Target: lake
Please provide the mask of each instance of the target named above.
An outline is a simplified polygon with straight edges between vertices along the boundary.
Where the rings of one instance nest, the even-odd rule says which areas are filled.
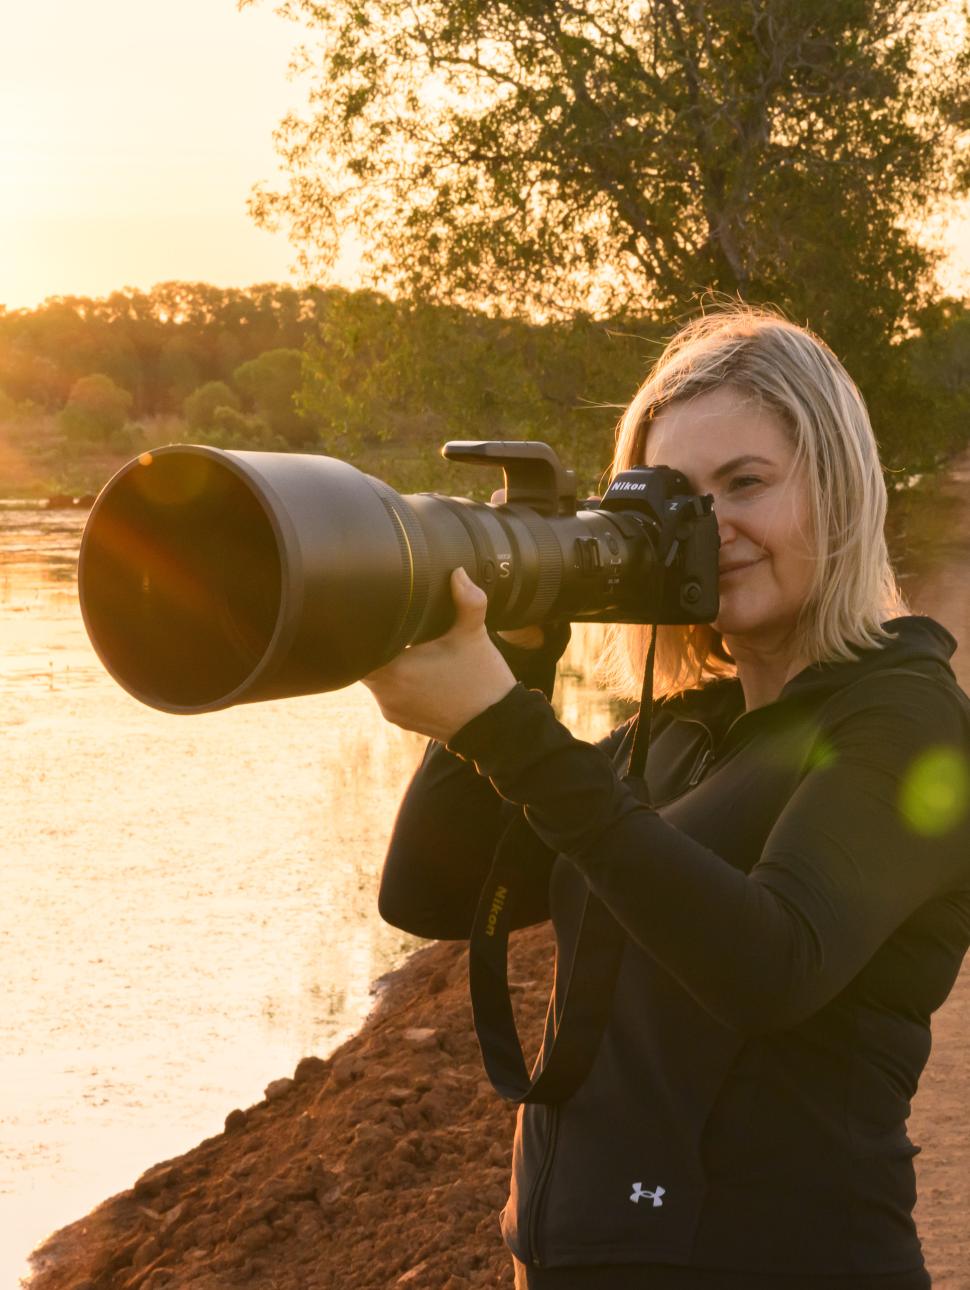
[[[268,1081],[290,1073],[304,1054],[326,1055],[357,1028],[372,1003],[372,982],[401,963],[419,941],[381,923],[375,907],[378,879],[398,800],[424,748],[424,739],[386,725],[364,687],[188,717],[162,714],[139,704],[107,677],[87,640],[76,599],[76,557],[85,514],[0,502],[0,811],[3,819],[0,920],[6,1003],[0,1023],[0,1285],[15,1285],[30,1250],[45,1236],[130,1184],[147,1167],[221,1131],[227,1111],[260,1100]],[[597,629],[577,629],[563,666],[558,711],[580,737],[597,738],[615,722],[616,710],[586,679]]]

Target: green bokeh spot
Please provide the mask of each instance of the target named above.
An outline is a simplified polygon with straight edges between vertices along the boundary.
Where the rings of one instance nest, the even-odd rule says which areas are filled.
[[[927,837],[940,836],[952,830],[964,817],[970,805],[970,768],[965,755],[955,748],[941,745],[927,749],[914,760],[902,781],[898,803],[900,814],[913,831]]]
[[[816,739],[808,758],[808,770],[823,770],[834,764],[838,758],[833,746],[823,735],[819,735]]]

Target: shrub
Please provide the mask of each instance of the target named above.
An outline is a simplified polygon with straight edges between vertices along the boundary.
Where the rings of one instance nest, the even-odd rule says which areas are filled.
[[[213,380],[205,383],[192,392],[183,402],[183,413],[190,428],[194,430],[206,430],[217,424],[216,415],[222,408],[230,411],[239,409],[239,399],[235,392],[223,381]]]
[[[79,378],[72,386],[67,403],[59,415],[59,423],[68,440],[78,443],[108,443],[112,436],[124,428],[132,402],[132,395],[106,375],[98,373]]]
[[[194,432],[197,442],[224,449],[238,448],[272,451],[286,451],[291,446],[269,426],[261,417],[244,414],[234,408],[223,406],[216,409],[210,427]]]
[[[255,410],[268,424],[273,432],[281,436],[291,445],[304,445],[316,438],[315,431],[297,405],[296,397],[301,388],[303,372],[303,356],[299,350],[280,348],[267,351],[237,368],[234,374],[235,381]]]
[[[113,452],[122,453],[134,453],[141,450],[144,445],[145,432],[143,427],[137,423],[129,423],[112,433],[108,441],[108,445]]]

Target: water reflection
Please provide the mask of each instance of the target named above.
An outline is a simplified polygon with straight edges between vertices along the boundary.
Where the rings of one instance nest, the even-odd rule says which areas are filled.
[[[0,502],[0,605],[9,608],[36,600],[40,588],[64,587],[72,595],[75,576],[79,537],[85,516],[82,512],[44,509]]]
[[[301,1055],[328,1052],[359,1025],[369,1006],[371,982],[401,962],[416,942],[379,921],[374,895],[398,799],[423,749],[423,739],[385,725],[365,688],[177,718],[142,707],[109,679],[94,655],[81,623],[74,578],[83,514],[0,506],[0,811],[4,820],[0,922],[7,1000],[0,1039],[0,1284],[12,1284],[29,1249],[49,1232],[130,1183],[143,1168],[219,1131],[228,1110],[257,1100],[268,1081],[291,1071]],[[584,681],[592,639],[580,630],[565,663],[560,710],[577,735],[595,739],[614,723],[608,704]]]

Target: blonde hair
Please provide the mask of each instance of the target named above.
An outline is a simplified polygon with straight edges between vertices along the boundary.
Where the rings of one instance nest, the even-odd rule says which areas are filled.
[[[735,304],[709,311],[691,321],[671,339],[620,420],[610,477],[645,461],[648,429],[661,410],[724,386],[733,387],[775,412],[794,451],[793,476],[804,470],[810,493],[810,515],[816,555],[812,582],[795,627],[797,650],[813,664],[854,659],[852,647],[879,648],[892,638],[881,626],[882,621],[911,612],[901,593],[889,557],[884,532],[887,494],[875,439],[863,398],[840,362],[822,340],[771,309]],[[655,654],[654,695],[661,699],[738,673],[719,633],[709,624],[660,625]],[[619,695],[638,698],[651,627],[628,625],[611,629],[600,672]]]

